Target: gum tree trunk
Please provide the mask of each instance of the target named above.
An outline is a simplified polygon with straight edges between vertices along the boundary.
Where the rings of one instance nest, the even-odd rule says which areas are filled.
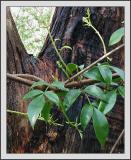
[[[109,153],[110,150],[124,127],[124,102],[120,97],[112,112],[107,115],[110,126],[110,132],[105,147],[101,148],[95,136],[91,121],[85,132],[82,141],[77,132],[66,124],[64,127],[56,127],[47,125],[43,122],[38,121],[33,132],[28,121],[25,117],[17,116],[10,113],[7,114],[7,152],[10,153],[104,153],[102,152]],[[66,44],[71,46],[73,50],[65,50],[61,53],[66,63],[73,62],[79,65],[83,64],[87,66],[104,54],[100,40],[91,28],[84,27],[82,21],[82,17],[85,16],[86,7],[57,7],[54,14],[51,25],[51,33],[54,39],[58,38],[62,41],[57,41],[57,47],[60,48],[61,46]],[[56,76],[60,79],[64,80],[65,78],[63,74],[57,69],[56,62],[58,60],[48,35],[38,58],[34,58],[32,55],[28,55],[21,41],[9,9],[7,7],[7,72],[12,74],[21,73],[28,73],[39,77],[49,82],[52,82],[52,75]],[[104,39],[106,46],[108,46],[109,38],[112,32],[122,26],[121,22],[124,20],[124,9],[120,7],[91,7],[91,17],[93,25],[98,29]],[[22,96],[28,91],[29,87],[19,82],[14,81],[10,79],[7,79],[7,108],[13,110],[24,112],[27,112],[27,102],[22,100]],[[68,113],[71,119],[74,121],[79,114],[84,101],[84,97],[76,102],[71,108]],[[119,49],[120,54],[114,54],[112,63],[117,66],[124,68],[124,51]],[[122,138],[114,152],[124,152],[124,143]],[[54,108],[54,116],[63,121],[62,115]],[[57,137],[53,138],[53,134],[50,133],[57,133]],[[107,52],[114,47],[107,48]]]

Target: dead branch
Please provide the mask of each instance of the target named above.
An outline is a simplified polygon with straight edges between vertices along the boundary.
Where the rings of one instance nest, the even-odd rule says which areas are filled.
[[[93,66],[96,65],[96,64],[104,59],[114,53],[118,50],[122,48],[123,46],[124,48],[124,44],[123,44],[119,46],[114,49],[106,54],[107,55],[104,55],[90,65],[85,68],[76,74],[71,77],[67,80],[65,81],[65,85],[66,84],[71,81],[75,78],[79,76],[89,69]]]
[[[98,82],[98,81],[90,79],[84,79],[80,81],[74,81],[67,84],[65,84],[66,89],[67,88],[71,88],[76,87],[76,88],[81,87],[88,84],[89,85],[90,84],[94,84],[92,83]],[[30,86],[36,81],[33,81],[26,79],[28,77],[26,76],[25,75],[26,78],[23,78],[16,76],[16,74],[11,74],[7,73],[7,78],[12,79],[12,80],[20,82],[29,86]],[[115,72],[112,76],[115,78],[115,77],[119,77],[118,76]],[[43,87],[39,87],[39,89],[45,89],[44,85]],[[55,90],[57,90],[55,88],[51,87],[49,88]],[[31,76],[32,75],[28,76],[31,77]],[[38,79],[40,79],[39,76]],[[23,74],[22,76],[24,77]]]
[[[113,152],[118,144],[120,140],[124,134],[124,129],[123,129],[115,143],[111,149],[110,153],[114,153]]]
[[[17,75],[7,73],[7,78],[11,79],[15,81],[20,82],[26,85],[30,86],[35,82],[24,78],[23,78],[16,76]]]
[[[15,76],[28,79],[29,78],[31,80],[38,81],[42,80],[42,79],[36,76],[28,74],[12,74]]]

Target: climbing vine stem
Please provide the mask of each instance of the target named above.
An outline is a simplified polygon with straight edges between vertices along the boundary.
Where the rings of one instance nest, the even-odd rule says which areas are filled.
[[[15,114],[16,115],[23,116],[27,118],[28,118],[28,114],[23,112],[16,111],[7,109],[6,111],[9,113]],[[54,121],[50,121],[47,123],[59,126],[64,126],[61,124],[57,123]],[[46,122],[44,118],[43,117],[39,117],[38,120],[43,121],[45,121]]]
[[[56,53],[59,58],[59,59],[62,65],[64,68],[61,69],[64,71],[65,74],[66,74],[67,78],[69,78],[69,74],[65,71],[67,67],[67,65],[65,63],[60,54],[52,37],[51,33],[48,27],[47,27],[48,33],[50,38],[53,46],[56,52]],[[64,69],[65,68],[65,69]]]
[[[83,17],[83,22],[85,22],[85,26],[91,27],[95,32],[98,36],[103,46],[104,54],[105,56],[107,54],[106,47],[106,46],[102,37],[98,30],[93,26],[90,18],[90,9],[88,8],[86,13],[86,17]],[[111,60],[108,56],[107,59],[111,61]]]

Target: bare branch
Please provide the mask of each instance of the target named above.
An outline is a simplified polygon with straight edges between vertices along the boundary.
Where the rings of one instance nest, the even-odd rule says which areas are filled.
[[[124,129],[123,129],[115,143],[111,149],[110,153],[114,153],[113,152],[118,144],[120,140],[124,134]]]
[[[94,84],[92,83],[98,82],[98,81],[90,79],[84,79],[80,81],[76,81],[70,82],[66,84],[65,85],[66,88],[78,87],[82,87],[84,85],[88,85],[86,84],[90,85],[88,84]],[[111,76],[113,76],[113,78],[118,77],[118,74],[115,73]]]
[[[24,78],[23,78],[16,76],[17,75],[7,73],[7,78],[11,79],[15,81],[20,82],[26,85],[30,86],[35,82]]]
[[[115,52],[125,46],[124,45],[123,43],[122,45],[121,45],[109,52],[105,55],[104,55],[90,65],[85,68],[81,71],[71,77],[67,80],[65,81],[65,85],[66,84],[71,81],[75,78],[79,76],[89,69],[93,66],[96,65],[96,64],[104,59]]]
[[[28,78],[32,80],[37,81],[44,80],[36,76],[28,74],[12,74],[15,76],[24,78],[28,79]]]
[[[83,85],[92,84],[95,82],[98,82],[96,80],[88,79],[84,79],[80,81],[74,81],[67,84],[65,84],[66,89],[67,88],[71,88],[76,87],[79,88],[77,87],[82,87]],[[36,81],[32,81],[24,78],[19,77],[15,74],[11,74],[7,73],[7,78],[9,78],[16,81],[21,82],[24,84],[25,84],[29,86],[30,86]],[[115,77],[118,77],[118,74],[115,73],[111,76]],[[44,89],[44,87],[37,87],[40,89]],[[52,87],[52,89],[50,86],[50,89],[56,90],[56,89]],[[28,76],[30,75],[24,77],[26,77],[26,78],[31,76],[33,75]],[[23,77],[25,76],[23,75],[22,75]],[[39,80],[39,77],[38,78]]]

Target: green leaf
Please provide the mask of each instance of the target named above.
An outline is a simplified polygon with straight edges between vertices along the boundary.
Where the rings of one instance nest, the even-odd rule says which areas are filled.
[[[37,81],[36,83],[35,81],[31,87],[31,89],[37,86],[49,86],[50,84],[45,81]]]
[[[56,81],[58,80],[55,81],[50,85],[64,91],[69,91],[69,89],[64,87],[64,83],[60,81]]]
[[[77,72],[78,67],[79,66],[73,63],[68,63],[67,66],[66,70],[71,74],[75,72],[76,70]]]
[[[103,65],[99,65],[98,67],[101,74],[103,78],[105,83],[110,84],[112,81],[112,73],[108,66]]]
[[[45,91],[44,94],[50,101],[54,103],[58,106],[59,106],[59,97],[57,96],[58,95],[51,91]]]
[[[67,93],[67,91],[60,91],[57,93],[58,97],[62,98],[63,96],[64,98]]]
[[[98,102],[94,100],[91,104],[93,105],[91,106],[98,107],[99,103]]]
[[[106,103],[102,101],[100,103],[98,109],[105,114],[106,114],[110,111],[111,111],[114,106],[115,105],[117,96],[116,91],[111,91],[106,94],[106,99],[107,103]]]
[[[98,110],[102,112],[104,111],[106,104],[105,102],[101,101],[100,102],[98,106]]]
[[[101,113],[98,109],[94,108],[93,117],[93,124],[96,136],[101,145],[104,145],[107,137],[108,136],[109,128],[108,122],[106,118],[103,113]]]
[[[108,66],[115,71],[121,78],[123,81],[125,77],[124,71],[122,69],[112,66]]]
[[[81,93],[80,89],[71,89],[73,90],[69,90],[69,91],[66,95],[64,99],[64,102],[63,103],[66,108],[64,109],[67,110],[70,108],[70,107],[76,100]]]
[[[119,86],[119,84],[114,82],[111,82],[111,85],[114,86]]]
[[[124,35],[124,27],[122,27],[120,28],[114,32],[113,33],[110,38],[109,42],[109,46],[111,46],[119,42]]]
[[[43,95],[40,95],[38,96],[31,101],[28,106],[28,111],[27,112],[29,119],[29,120],[31,124],[32,128],[34,128],[34,126],[38,117],[42,110],[45,104],[45,100]]]
[[[43,91],[39,90],[32,90],[30,91],[22,97],[24,98],[22,99],[26,100],[34,97],[44,93]]]
[[[93,80],[102,81],[103,81],[103,79],[100,73],[98,68],[97,67],[93,67],[93,68],[86,72],[84,72],[83,76],[87,78],[89,78]]]
[[[106,98],[104,93],[102,89],[94,85],[91,85],[87,87],[84,89],[85,92],[91,95],[104,101],[105,101],[105,97]]]
[[[117,88],[120,95],[124,98],[125,94],[124,86],[120,86]]]
[[[68,49],[72,50],[72,48],[70,46],[66,45],[64,46],[63,46],[58,50],[62,51],[64,49]]]
[[[41,115],[46,121],[47,122],[49,120],[51,108],[51,104],[48,102],[46,102],[42,110]]]
[[[121,77],[116,77],[118,78],[113,78],[113,82],[118,84],[119,85],[118,83],[121,81]]]
[[[80,118],[80,122],[84,130],[85,130],[85,129],[87,126],[93,114],[93,106],[88,104],[85,104],[82,109],[81,112]]]

